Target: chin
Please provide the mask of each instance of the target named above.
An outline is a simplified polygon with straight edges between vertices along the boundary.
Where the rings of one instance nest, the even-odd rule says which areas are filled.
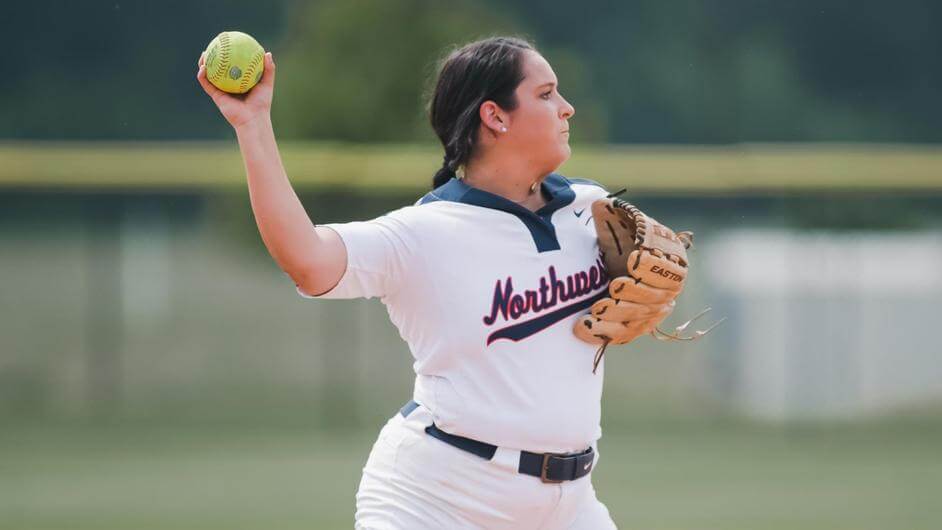
[[[564,144],[552,152],[547,152],[544,158],[545,162],[546,174],[554,172],[564,163],[570,158],[571,150],[568,144]]]
[[[559,152],[558,161],[556,165],[557,168],[567,161],[570,157],[571,153],[571,148],[567,145]]]

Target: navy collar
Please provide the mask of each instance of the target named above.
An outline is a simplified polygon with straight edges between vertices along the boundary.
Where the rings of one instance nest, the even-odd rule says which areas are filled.
[[[453,178],[446,183],[424,196],[418,204],[424,204],[437,201],[447,201],[463,203],[502,211],[515,216],[529,229],[537,251],[542,252],[561,249],[551,219],[554,212],[572,203],[575,198],[575,192],[571,189],[570,181],[561,175],[553,173],[545,178],[541,184],[541,191],[548,200],[546,204],[535,212],[501,196],[470,186],[461,180]]]

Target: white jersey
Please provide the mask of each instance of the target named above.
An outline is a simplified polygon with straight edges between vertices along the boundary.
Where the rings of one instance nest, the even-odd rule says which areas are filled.
[[[446,432],[505,447],[541,452],[571,452],[583,450],[601,436],[600,411],[604,363],[592,374],[593,357],[597,347],[578,340],[573,333],[574,322],[607,290],[608,278],[599,256],[595,227],[591,219],[591,202],[608,194],[598,183],[550,174],[541,185],[548,204],[536,212],[453,178],[415,203],[369,221],[324,225],[339,233],[348,253],[347,268],[336,287],[316,298],[379,297],[414,357],[415,383],[413,399],[429,409],[437,426]]]

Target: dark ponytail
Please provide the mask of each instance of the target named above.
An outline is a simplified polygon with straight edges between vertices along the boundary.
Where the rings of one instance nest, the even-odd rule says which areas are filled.
[[[487,101],[493,101],[504,110],[511,111],[516,108],[515,90],[523,79],[523,56],[525,50],[535,50],[530,43],[522,39],[511,37],[494,37],[470,43],[450,53],[442,63],[429,107],[429,114],[432,127],[442,144],[445,152],[442,166],[433,177],[432,189],[437,188],[456,176],[458,168],[467,163],[477,142],[477,134],[481,122],[479,113],[480,105]]]
[[[456,177],[457,164],[455,160],[451,159],[446,155],[443,160],[442,167],[434,174],[432,188],[434,189],[445,183],[452,178]]]

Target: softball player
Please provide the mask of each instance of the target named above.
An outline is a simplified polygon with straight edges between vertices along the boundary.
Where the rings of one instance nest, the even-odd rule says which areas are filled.
[[[276,261],[296,283],[299,294],[313,298],[379,297],[413,354],[416,377],[413,396],[384,426],[365,465],[356,498],[357,529],[615,529],[606,507],[597,500],[590,477],[597,460],[604,361],[594,375],[591,366],[596,347],[576,339],[573,322],[607,291],[608,278],[600,258],[590,205],[607,192],[595,182],[564,177],[553,171],[569,157],[569,120],[575,111],[559,92],[553,68],[528,42],[512,38],[493,38],[465,45],[443,61],[430,108],[431,124],[446,150],[443,165],[434,178],[433,190],[412,205],[368,221],[313,226],[290,186],[280,161],[269,116],[276,66],[268,54],[263,81],[242,101],[210,86],[201,67],[197,78],[236,130],[246,166],[252,205],[263,240]]]

